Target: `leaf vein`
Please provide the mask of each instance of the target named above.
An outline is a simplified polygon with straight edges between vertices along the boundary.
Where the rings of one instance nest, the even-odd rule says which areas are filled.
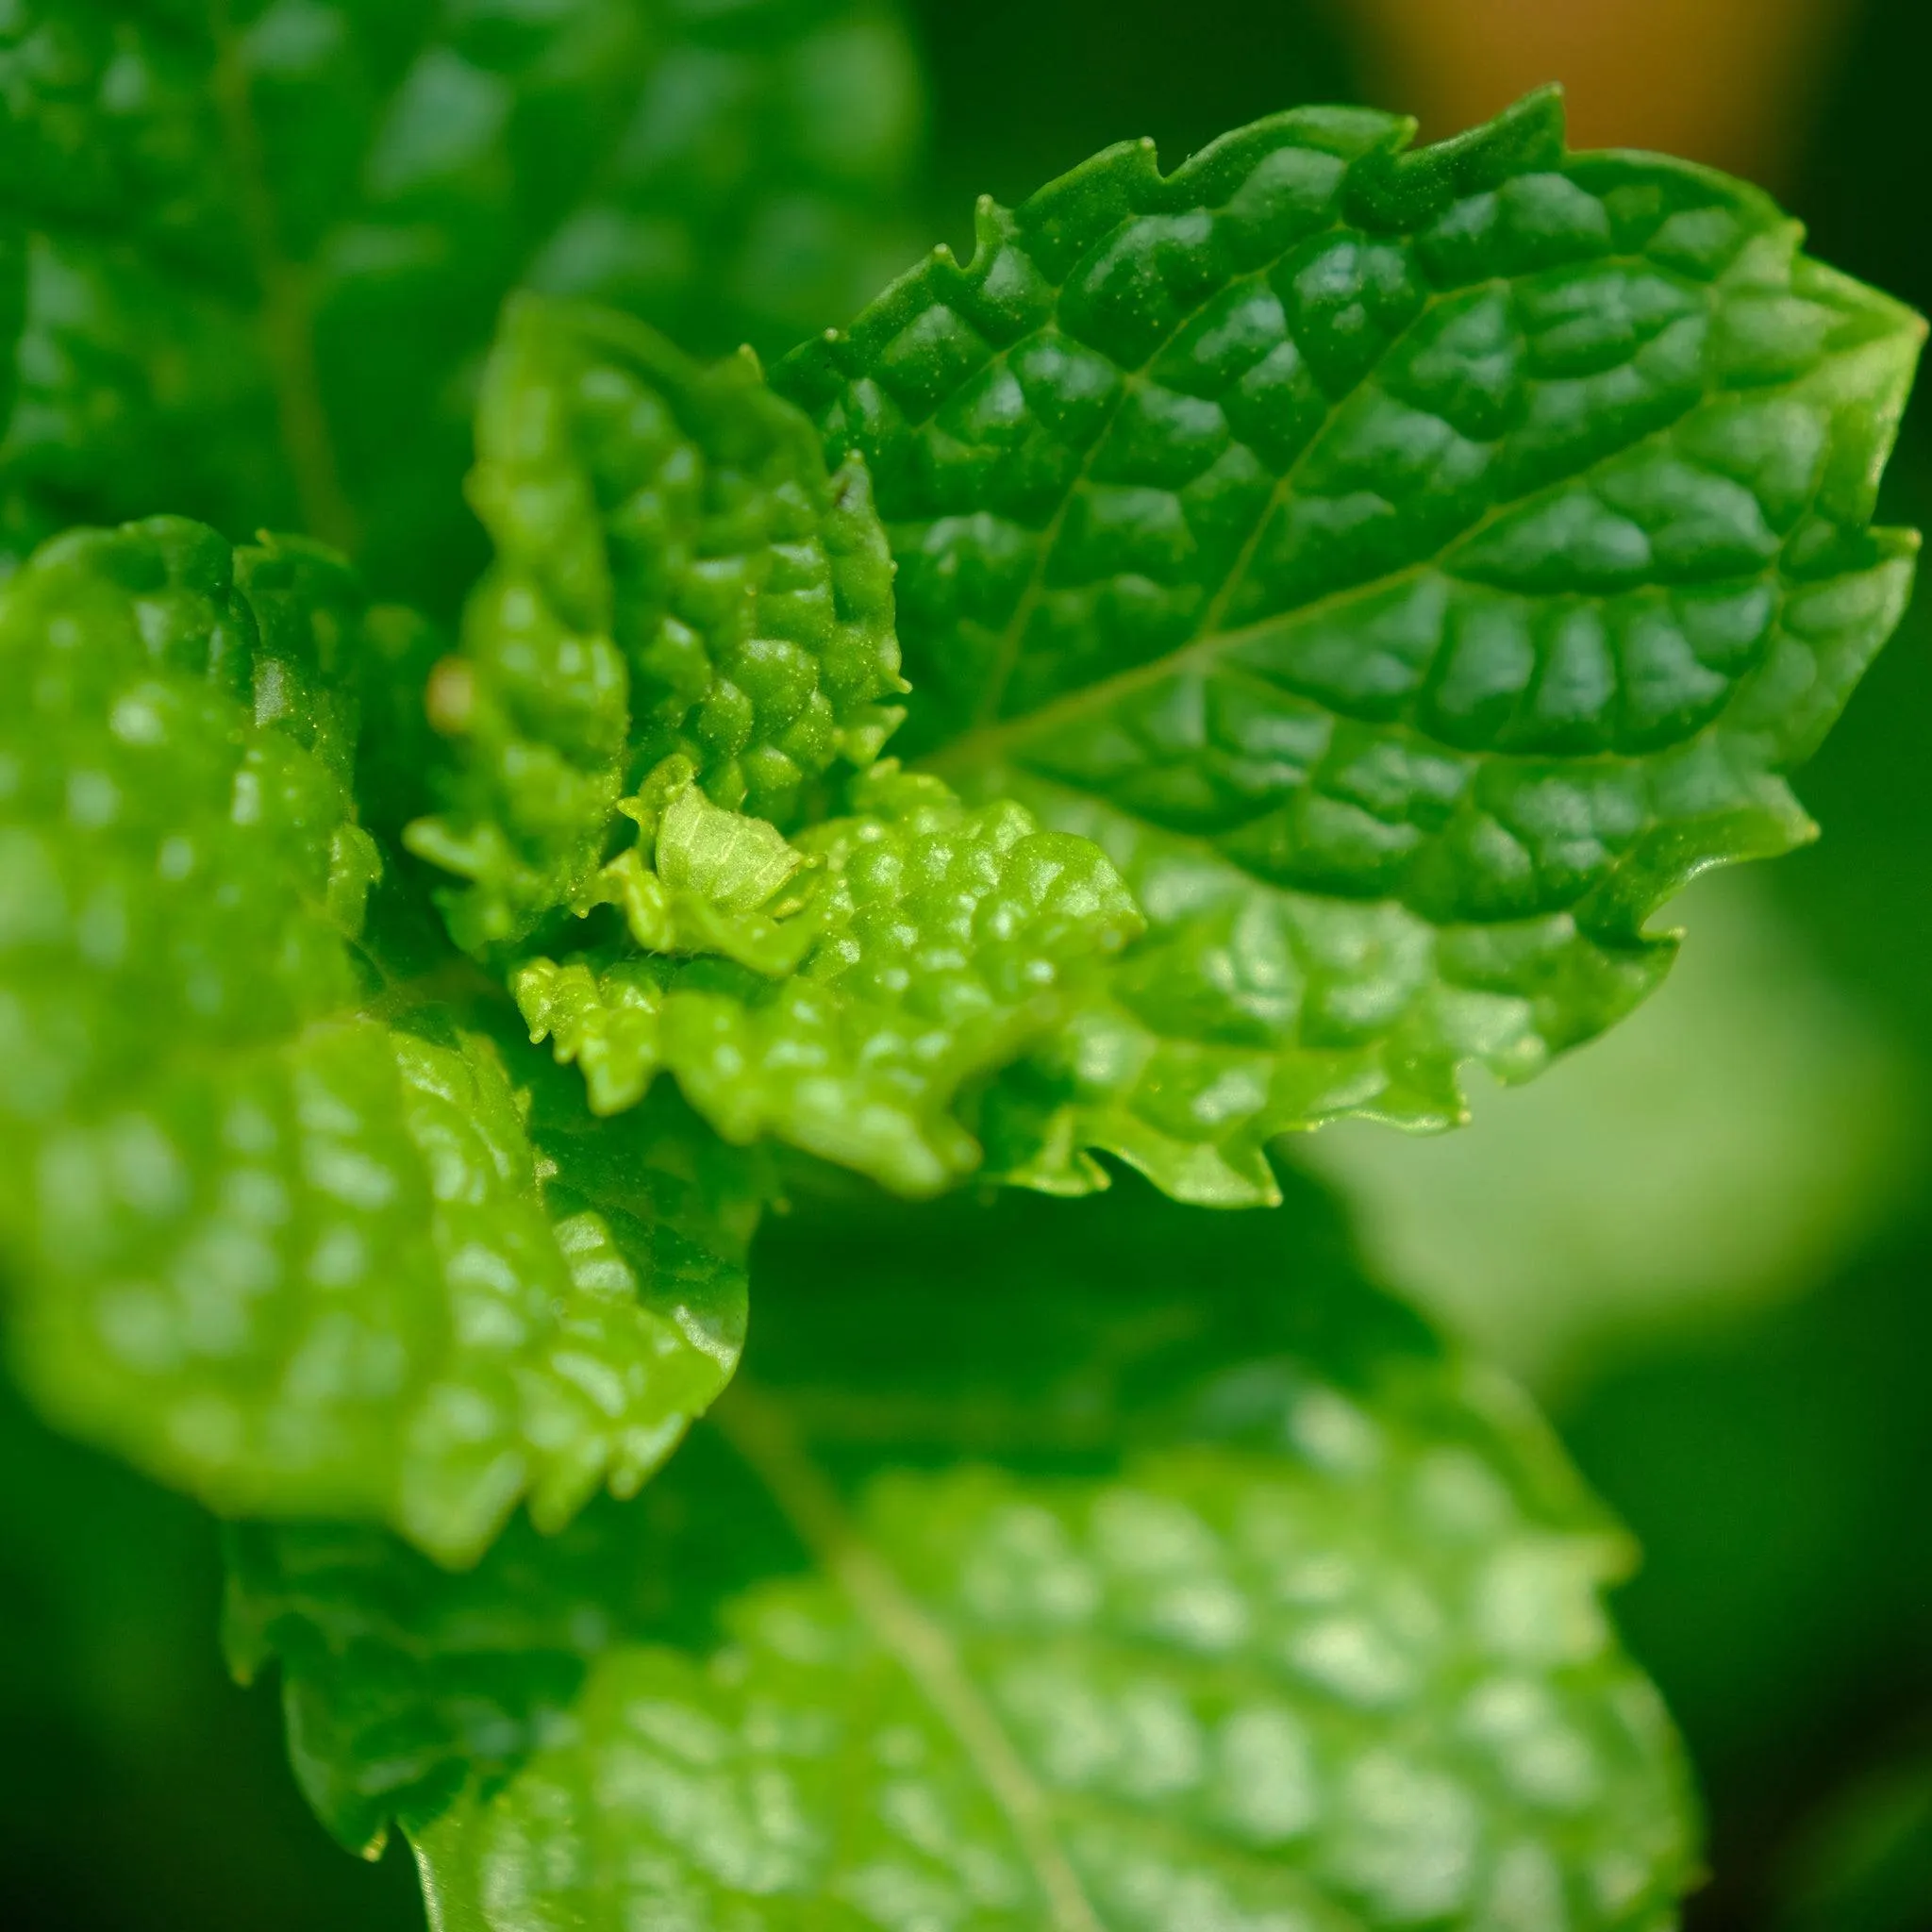
[[[966,1671],[951,1636],[921,1607],[880,1555],[862,1537],[826,1476],[818,1469],[782,1404],[739,1376],[709,1414],[728,1441],[769,1491],[805,1545],[841,1587],[875,1639],[896,1660],[957,1739],[1012,1830],[1048,1907],[1051,1932],[1105,1932],[1058,1838],[1053,1805]]]
[[[1437,570],[1449,571],[1451,559],[1505,518],[1540,498],[1574,485],[1579,475],[1569,475],[1496,502],[1467,526],[1445,538],[1433,551],[1409,563],[1229,630],[1198,629],[1167,654],[1063,693],[1030,711],[970,730],[916,761],[918,768],[952,777],[984,765],[1008,745],[1106,707],[1117,699],[1185,671],[1200,661],[1286,626],[1298,625],[1390,591]],[[1673,435],[1690,417],[1714,398],[1707,386],[1670,420],[1593,459],[1589,469],[1614,457],[1624,457]],[[1275,505],[1274,498],[1254,541]],[[1340,715],[1346,715],[1329,700],[1323,700]]]
[[[307,274],[283,252],[245,66],[228,0],[208,0],[208,18],[215,57],[210,81],[242,207],[242,225],[261,296],[260,339],[273,375],[279,423],[302,515],[309,534],[351,554],[357,546],[357,519],[342,487],[315,359],[312,315]]]

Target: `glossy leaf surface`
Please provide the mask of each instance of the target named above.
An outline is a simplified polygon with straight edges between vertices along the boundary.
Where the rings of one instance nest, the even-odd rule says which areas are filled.
[[[841,312],[908,252],[896,225],[921,120],[919,76],[891,0],[756,0],[724,8],[678,0],[573,0],[535,8],[469,6],[450,0],[200,0],[161,9],[120,0],[30,0],[10,16],[0,47],[6,136],[0,194],[8,237],[4,334],[20,372],[0,441],[0,536],[16,557],[63,524],[186,509],[237,533],[290,522],[358,552],[383,587],[443,605],[458,593],[475,543],[455,491],[467,459],[471,373],[505,291],[520,284],[619,302],[707,355],[750,341],[773,353]]]
[[[757,1197],[736,1163],[674,1107],[595,1131],[573,1086],[525,1047],[446,945],[396,977],[384,954],[401,927],[393,906],[368,916],[383,854],[353,815],[357,659],[365,645],[360,590],[330,555],[291,542],[235,552],[203,525],[159,521],[59,539],[0,588],[0,1158],[16,1181],[0,1195],[0,1271],[13,1362],[39,1405],[62,1424],[227,1511],[378,1518],[448,1561],[472,1559],[520,1498],[554,1525],[604,1483],[633,1491],[729,1375],[743,1330],[743,1256]]]
[[[412,848],[469,882],[444,901],[458,942],[479,952],[519,941],[546,915],[596,903],[595,874],[619,826],[619,799],[667,758],[681,758],[720,806],[789,825],[824,808],[827,774],[870,763],[901,714],[880,701],[900,691],[890,559],[861,464],[828,475],[807,420],[768,390],[749,355],[702,369],[651,331],[611,313],[525,298],[508,309],[484,386],[471,495],[496,545],[497,562],[468,603],[461,651],[432,685],[431,714],[455,741],[441,815],[411,828]]]
[[[983,202],[972,263],[941,253],[887,292],[846,333],[797,351],[774,378],[818,415],[832,459],[863,454],[900,563],[900,630],[917,697],[903,745],[972,796],[1008,796],[1108,850],[1152,922],[1099,1004],[1012,1094],[994,1157],[1021,1179],[1073,1185],[1082,1143],[1111,1150],[1190,1199],[1266,1199],[1270,1135],[1352,1111],[1429,1127],[1459,1117],[1461,1063],[1517,1080],[1618,1019],[1658,981],[1674,943],[1645,929],[1652,911],[1702,867],[1787,850],[1811,831],[1783,775],[1816,745],[1904,605],[1914,545],[1868,523],[1923,332],[1916,316],[1801,255],[1797,229],[1758,192],[1699,168],[1638,154],[1566,154],[1556,98],[1540,95],[1457,142],[1405,155],[1409,125],[1367,110],[1299,109],[1227,137],[1164,177],[1147,143],[1111,149],[1010,212]]]
[[[727,955],[681,963],[651,955],[529,961],[511,982],[533,1040],[553,1039],[558,1058],[582,1065],[594,1109],[612,1113],[635,1103],[660,1067],[674,1074],[690,1102],[726,1140],[742,1145],[766,1135],[861,1172],[906,1194],[932,1193],[974,1172],[982,1153],[958,1110],[965,1088],[1006,1065],[1077,1009],[1103,964],[1144,924],[1113,868],[1091,841],[1041,828],[1024,808],[1007,802],[966,810],[940,781],[881,766],[855,788],[855,815],[809,827],[781,859],[763,846],[738,866],[751,876],[752,908],[726,913],[675,950]],[[625,874],[632,891],[670,874],[679,851],[659,836],[658,874]],[[744,818],[709,808],[735,853],[750,843]],[[791,897],[782,919],[763,914],[774,891]],[[730,875],[713,859],[714,891]]]
[[[338,1832],[367,1844],[393,1814],[410,1825],[439,1922],[483,1928],[620,1927],[652,1913],[698,1926],[1171,1928],[1177,1925],[1664,1927],[1690,1860],[1681,1770],[1656,1696],[1615,1651],[1596,1594],[1627,1557],[1521,1399],[1441,1350],[1412,1316],[1356,1281],[1321,1200],[1290,1177],[1291,1206],[1269,1218],[1201,1217],[1131,1181],[1106,1202],[808,1208],[762,1245],[754,1390],[735,1389],[679,1461],[635,1506],[598,1505],[544,1551],[514,1530],[475,1574],[451,1579],[377,1536],[250,1529],[234,1542],[230,1652],[246,1667],[280,1653],[300,1775]]]

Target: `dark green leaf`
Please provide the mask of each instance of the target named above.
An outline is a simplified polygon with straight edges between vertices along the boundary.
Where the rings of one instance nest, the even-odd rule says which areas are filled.
[[[469,390],[498,301],[518,283],[618,301],[708,355],[748,341],[774,352],[842,311],[903,255],[897,222],[921,118],[918,75],[892,0],[748,0],[724,8],[675,0],[561,0],[542,7],[441,6],[430,0],[191,0],[158,8],[125,0],[25,0],[0,31],[0,208],[6,215],[0,319],[16,381],[0,446],[0,538],[17,557],[61,525],[186,508],[236,533],[288,521],[360,552],[379,583],[440,606],[454,600],[475,544],[455,491],[468,456]]]
[[[1792,1880],[1778,1924],[1791,1932],[1915,1932],[1932,1912],[1932,1757],[1922,1754],[1918,1760],[1897,1764],[1863,1779],[1837,1798],[1799,1845],[1797,1857],[1787,1859]]]
[[[1655,1693],[1616,1652],[1597,1595],[1629,1556],[1519,1396],[1440,1347],[1416,1319],[1357,1282],[1322,1202],[1291,1176],[1291,1205],[1269,1218],[1202,1216],[1129,1181],[1103,1203],[954,1201],[916,1212],[849,1199],[802,1208],[762,1245],[754,1374],[641,1500],[594,1506],[553,1545],[514,1527],[475,1574],[452,1579],[376,1534],[247,1529],[233,1541],[230,1652],[246,1668],[281,1656],[298,1774],[334,1828],[362,1845],[399,1815],[414,1837],[437,1923],[505,1932],[639,1924],[1020,1928],[1362,1927],[1665,1928],[1691,1867],[1683,1773]]]
[[[374,1517],[451,1561],[473,1558],[521,1496],[557,1524],[602,1484],[633,1491],[730,1374],[743,1328],[743,1254],[757,1194],[735,1162],[669,1102],[613,1128],[596,1126],[569,1082],[520,1042],[474,971],[442,945],[441,965],[396,982],[375,951],[366,905],[384,860],[351,805],[358,658],[369,648],[356,580],[328,554],[288,541],[236,553],[203,525],[163,520],[58,540],[0,588],[0,1158],[16,1180],[0,1197],[0,1267],[13,1362],[49,1416],[227,1511]]]
[[[774,378],[819,417],[831,460],[863,455],[901,566],[899,624],[918,697],[903,743],[971,797],[1008,796],[1107,849],[1149,914],[1151,933],[1112,969],[1110,992],[987,1112],[991,1157],[1019,1179],[1074,1185],[1083,1143],[1113,1151],[1189,1199],[1268,1198],[1267,1139],[1346,1112],[1432,1127],[1459,1118],[1463,1062],[1518,1080],[1618,1019],[1659,980],[1675,942],[1645,927],[1655,908],[1706,866],[1786,850],[1812,831],[1784,778],[1816,745],[1904,605],[1914,542],[1868,524],[1924,329],[1911,313],[1802,256],[1797,228],[1755,189],[1653,156],[1567,154],[1556,97],[1540,95],[1457,142],[1405,155],[1410,125],[1367,110],[1299,109],[1226,137],[1164,178],[1148,143],[1113,148],[1009,212],[982,202],[971,265],[940,252],[840,334],[797,352]]]

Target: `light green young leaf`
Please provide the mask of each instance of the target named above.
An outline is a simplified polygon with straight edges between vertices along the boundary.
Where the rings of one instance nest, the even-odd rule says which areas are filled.
[[[498,561],[469,602],[459,656],[431,684],[431,713],[457,742],[441,815],[410,827],[411,848],[465,881],[443,900],[458,942],[475,952],[507,947],[564,908],[583,912],[608,895],[600,874],[625,794],[669,759],[682,759],[718,806],[787,826],[824,811],[832,768],[870,763],[901,714],[880,701],[902,691],[892,617],[891,565],[860,462],[828,474],[808,422],[768,389],[749,354],[702,369],[648,330],[613,314],[522,297],[508,309],[485,381],[471,494],[497,546]]]
[[[620,800],[618,809],[639,824],[638,841],[606,865],[577,904],[587,909],[596,902],[618,907],[631,941],[650,952],[671,955],[719,955],[772,977],[793,972],[815,935],[815,922],[798,917],[808,903],[812,885],[806,858],[771,823],[712,805],[696,781],[691,760],[675,754],[650,775],[638,798]]]
[[[684,893],[723,915],[745,915],[764,910],[806,861],[768,822],[715,807],[693,782],[687,785],[666,808],[659,820],[656,841],[657,873],[671,892]]]
[[[833,459],[863,455],[900,563],[899,623],[919,699],[903,746],[972,797],[1007,796],[1107,848],[1151,920],[1098,1001],[988,1117],[991,1160],[1044,1186],[1077,1185],[1082,1144],[1111,1150],[1191,1200],[1265,1200],[1269,1137],[1347,1112],[1435,1127],[1459,1119],[1464,1062],[1519,1080],[1625,1013],[1667,970],[1675,940],[1647,931],[1650,914],[1702,868],[1786,850],[1812,834],[1784,775],[1814,748],[1904,606],[1915,542],[1868,523],[1924,331],[1918,317],[1801,255],[1798,230],[1759,192],[1705,170],[1641,154],[1566,154],[1558,101],[1544,93],[1457,142],[1405,155],[1411,125],[1368,110],[1300,109],[1228,136],[1163,178],[1149,143],[1113,148],[1009,212],[983,201],[970,266],[941,252],[882,296],[850,330],[797,352],[774,377],[820,420]]]
[[[290,522],[356,551],[383,587],[448,608],[469,575],[475,545],[455,491],[468,457],[469,389],[499,300],[518,284],[622,303],[701,354],[782,349],[851,306],[907,253],[899,225],[922,116],[917,69],[894,0],[743,0],[724,9],[665,0],[564,0],[536,8],[430,5],[427,0],[193,0],[159,10],[129,0],[27,0],[11,14],[0,63],[5,366],[17,372],[0,436],[0,545],[17,558],[63,525],[186,508],[235,533]]]
[[[805,878],[789,916],[715,931],[709,950],[727,958],[537,958],[517,969],[510,983],[534,1041],[551,1038],[558,1059],[582,1065],[594,1110],[612,1113],[635,1104],[660,1068],[675,1074],[688,1100],[727,1141],[743,1145],[765,1136],[859,1171],[904,1193],[933,1193],[974,1172],[982,1155],[959,1110],[969,1090],[1048,1035],[1075,1008],[1101,965],[1143,928],[1140,914],[1104,855],[1089,841],[1041,829],[1024,808],[1007,802],[967,810],[940,781],[883,765],[855,787],[854,814],[801,832],[787,862],[741,817],[698,807],[725,824],[715,836],[753,849],[747,891]],[[727,883],[724,865],[666,850],[665,836],[690,789],[664,813],[657,876],[633,867],[627,880],[639,888],[703,870],[716,891]],[[632,910],[632,938],[654,942]]]
[[[603,1484],[631,1492],[728,1377],[743,1333],[743,1256],[757,1198],[739,1163],[670,1103],[611,1128],[592,1122],[570,1083],[502,1027],[501,1001],[447,945],[417,976],[389,984],[364,913],[383,860],[352,811],[357,661],[366,645],[356,581],[327,554],[289,542],[236,553],[203,525],[162,520],[58,539],[0,588],[0,1159],[16,1181],[0,1194],[0,1276],[9,1355],[25,1387],[49,1418],[225,1510],[383,1520],[446,1562],[473,1559],[521,1497],[554,1525]]]
[[[1616,1650],[1598,1596],[1628,1556],[1522,1400],[1441,1348],[1412,1316],[1355,1280],[1321,1199],[1289,1177],[1291,1205],[1274,1217],[1201,1217],[1130,1181],[1106,1203],[955,1201],[916,1214],[841,1204],[777,1224],[761,1256],[755,1391],[739,1384],[673,1468],[634,1506],[597,1505],[542,1556],[515,1529],[475,1574],[452,1579],[375,1534],[248,1528],[234,1539],[228,1640],[241,1668],[280,1656],[297,1774],[334,1830],[366,1847],[398,1816],[413,1836],[435,1922],[495,1932],[625,1927],[649,1912],[701,1925],[971,1924],[987,1932],[1162,1932],[1191,1925],[1664,1930],[1693,1868],[1685,1774],[1656,1694]]]

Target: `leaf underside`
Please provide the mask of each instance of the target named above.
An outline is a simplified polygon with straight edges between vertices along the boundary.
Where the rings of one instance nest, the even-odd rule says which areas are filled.
[[[774,380],[820,420],[830,460],[864,457],[899,564],[899,633],[916,696],[900,746],[972,798],[1014,797],[1049,825],[1095,839],[1122,871],[1152,926],[1058,1045],[997,1091],[982,1124],[996,1169],[1047,1188],[1089,1185],[1083,1147],[1109,1150],[1191,1200],[1268,1199],[1267,1139],[1346,1112],[1431,1128],[1460,1118],[1463,1063],[1517,1080],[1618,1019],[1659,981],[1674,943],[1644,930],[1653,910],[1705,866],[1787,850],[1812,831],[1783,776],[1816,745],[1904,606],[1915,541],[1868,525],[1924,328],[1910,312],[1802,256],[1797,228],[1755,189],[1649,155],[1565,153],[1559,105],[1544,94],[1457,142],[1405,155],[1409,125],[1368,110],[1299,109],[1226,137],[1163,178],[1148,143],[1113,148],[1009,212],[983,201],[970,266],[939,252],[841,333],[794,353]]]
[[[593,1123],[571,1084],[531,1055],[453,952],[399,980],[385,969],[367,908],[385,861],[349,798],[362,612],[355,579],[328,555],[293,542],[235,552],[203,525],[161,519],[47,545],[0,592],[0,1158],[22,1181],[0,1197],[0,1259],[17,1371],[49,1415],[226,1512],[376,1517],[448,1561],[474,1559],[521,1497],[554,1526],[603,1484],[633,1491],[728,1377],[743,1332],[743,1255],[757,1196],[730,1156],[669,1102],[614,1128]]]
[[[336,1831],[367,1847],[394,1816],[409,1826],[438,1923],[496,1928],[630,1924],[641,1913],[681,1925],[1168,1929],[1176,1926],[1665,1927],[1690,1871],[1683,1775],[1656,1696],[1614,1649],[1597,1597],[1627,1554],[1516,1400],[1437,1347],[1415,1319],[1353,1279],[1320,1200],[1300,1190],[1278,1217],[1208,1224],[1131,1182],[1106,1205],[1008,1200],[907,1213],[804,1210],[759,1251],[762,1311],[753,1374],[638,1505],[596,1505],[542,1555],[515,1528],[475,1573],[452,1578],[372,1533],[248,1528],[233,1541],[228,1641],[242,1669],[280,1655],[300,1775]],[[1224,1293],[1205,1302],[1191,1282],[1205,1264]]]

